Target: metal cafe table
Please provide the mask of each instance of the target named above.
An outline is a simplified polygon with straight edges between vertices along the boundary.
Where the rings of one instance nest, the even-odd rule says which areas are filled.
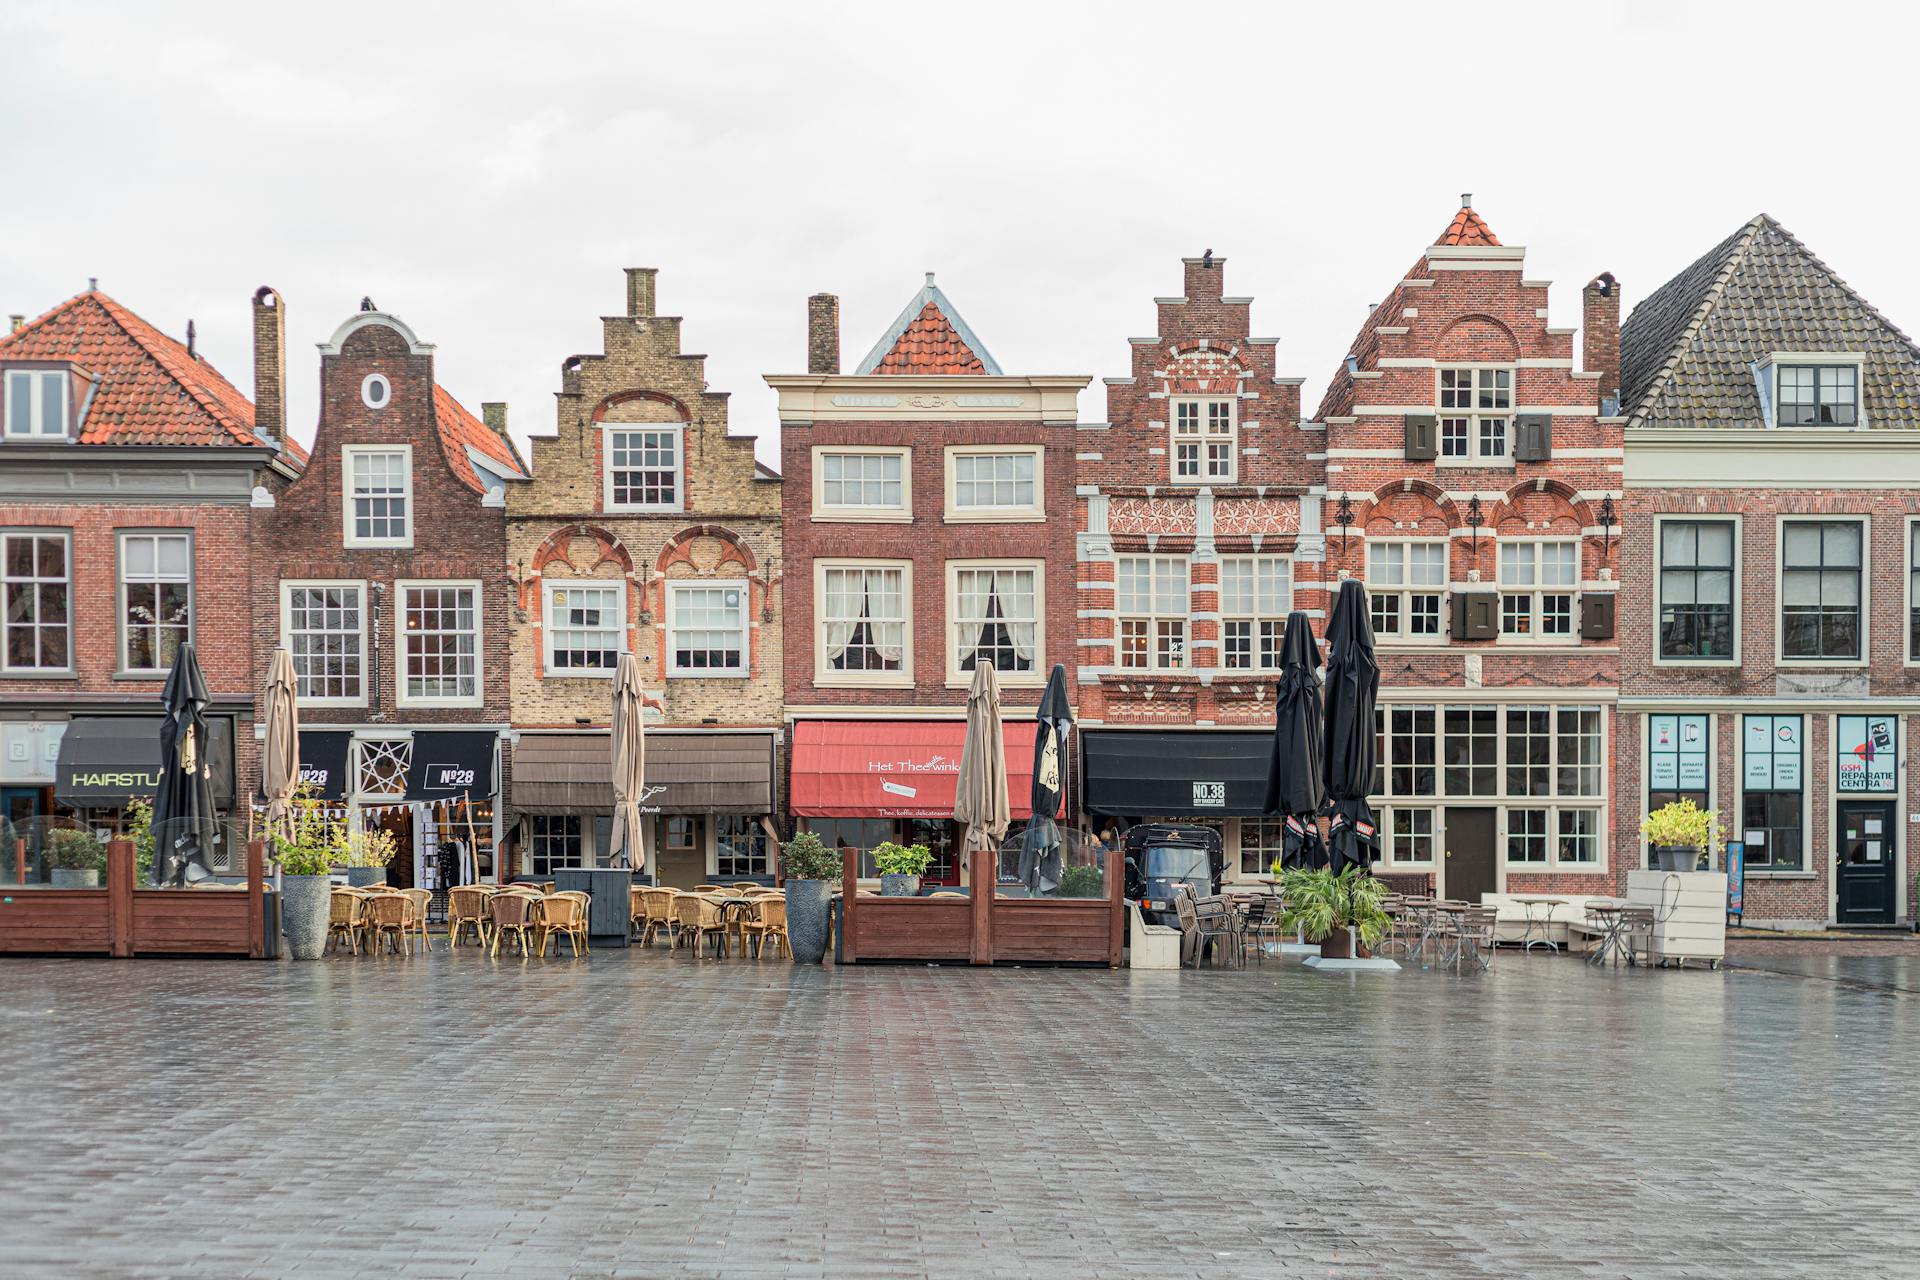
[[[587,922],[590,946],[597,948],[626,948],[629,944],[630,920],[630,888],[634,882],[632,870],[608,868],[586,868],[582,869],[556,869],[550,873],[557,891],[587,892],[590,896]]]

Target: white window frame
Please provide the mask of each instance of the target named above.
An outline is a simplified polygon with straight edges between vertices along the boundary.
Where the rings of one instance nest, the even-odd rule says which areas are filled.
[[[679,512],[685,509],[687,490],[686,428],[684,423],[625,423],[605,422],[600,424],[601,432],[602,505],[605,512],[614,513]],[[673,472],[674,498],[670,503],[616,503],[615,498],[613,452],[615,435],[622,432],[669,434],[673,437],[675,455]]]
[[[1741,665],[1743,642],[1743,616],[1744,520],[1739,513],[1713,512],[1690,513],[1670,512],[1655,515],[1653,533],[1653,593],[1654,599],[1652,659],[1655,666],[1666,667],[1729,668]],[[1732,628],[1732,654],[1730,658],[1667,658],[1661,654],[1660,629],[1664,525],[1670,522],[1684,524],[1726,522],[1732,526],[1733,545]]]
[[[699,578],[669,581],[665,584],[664,613],[662,623],[666,648],[666,675],[674,679],[747,679],[753,672],[751,582],[745,578]],[[737,590],[740,594],[740,610],[739,643],[742,664],[736,669],[689,668],[677,665],[674,632],[674,596],[694,590]]]
[[[527,814],[526,841],[527,857],[530,874],[537,875],[549,874],[555,870],[592,868],[597,862],[590,844],[591,825],[583,814]],[[552,841],[577,841],[577,861],[553,862]],[[570,833],[543,833],[535,830],[545,823],[555,823],[576,828]]]
[[[1448,600],[1450,595],[1451,539],[1444,537],[1369,537],[1364,540],[1363,582],[1370,597],[1390,595],[1398,598],[1400,629],[1394,633],[1377,632],[1377,644],[1385,645],[1437,646],[1448,643]],[[1442,547],[1442,581],[1438,584],[1387,584],[1376,581],[1375,549],[1391,546],[1409,547],[1415,545]],[[1411,635],[1407,629],[1411,615],[1410,600],[1411,595],[1438,595],[1438,628],[1432,635]],[[1403,557],[1403,580],[1412,557]]]
[[[626,584],[624,579],[599,579],[587,578],[543,579],[541,588],[542,622],[542,678],[559,678],[613,679],[618,665],[603,668],[559,668],[554,665],[555,646],[554,641],[556,610],[552,594],[557,590],[586,589],[613,589],[616,593],[617,620],[613,628],[616,633],[615,652],[627,649],[628,623]]]
[[[1442,466],[1467,467],[1514,467],[1514,459],[1518,384],[1517,365],[1498,362],[1452,362],[1436,366],[1434,385],[1436,463]],[[1507,374],[1507,406],[1502,410],[1483,410],[1477,407],[1481,374],[1500,372]],[[1445,405],[1442,384],[1445,374],[1466,372],[1472,375],[1471,404],[1465,408]],[[1445,424],[1448,419],[1466,419],[1467,452],[1460,456],[1448,456],[1445,451]],[[1503,452],[1489,455],[1482,445],[1482,419],[1504,420]]]
[[[1755,788],[1752,794],[1798,794],[1801,808],[1799,858],[1792,868],[1752,867],[1742,873],[1749,878],[1814,880],[1822,874],[1813,863],[1815,806],[1821,803],[1811,782],[1817,762],[1810,744],[1816,719],[1827,719],[1829,751],[1835,729],[1831,718],[1812,711],[1783,710],[1777,713],[1768,711],[1734,713],[1734,812],[1726,823],[1728,839],[1745,839],[1745,800],[1749,792],[1746,782],[1746,753],[1747,721],[1750,716],[1795,717],[1800,721],[1800,785],[1797,792]],[[1828,780],[1825,801],[1827,817],[1830,824],[1839,795],[1832,780]]]
[[[1859,352],[1778,351],[1771,353],[1754,368],[1765,411],[1765,420],[1768,427],[1782,430],[1827,432],[1865,429],[1869,425],[1865,395],[1864,354]],[[1788,368],[1849,367],[1853,370],[1856,420],[1851,424],[1782,424],[1779,419],[1780,402],[1779,381],[1781,371]]]
[[[1377,813],[1382,864],[1384,868],[1430,871],[1435,870],[1440,859],[1436,855],[1444,843],[1444,801],[1437,797],[1423,798],[1408,797],[1405,801],[1382,805]],[[1410,812],[1426,812],[1430,817],[1430,831],[1426,834],[1433,851],[1425,859],[1402,857],[1394,826],[1397,814],[1403,810]]]
[[[390,381],[383,374],[371,373],[364,378],[361,385],[361,398],[365,406],[376,411],[384,410],[392,404],[392,393]],[[373,390],[377,385],[381,390],[381,398],[376,402],[372,394]]]
[[[1498,642],[1516,645],[1576,645],[1580,642],[1579,617],[1582,576],[1583,540],[1578,538],[1502,537],[1496,544],[1495,588],[1500,602]],[[1572,547],[1574,576],[1572,583],[1544,584],[1540,581],[1545,560],[1543,549],[1549,547]],[[1523,546],[1534,549],[1532,584],[1510,584],[1504,579],[1508,553]],[[1543,596],[1566,595],[1569,599],[1566,632],[1551,635],[1545,634]],[[1528,597],[1529,631],[1522,633],[1506,631],[1506,599],[1509,595]]]
[[[163,676],[170,672],[170,667],[133,667],[130,663],[129,591],[127,547],[129,539],[145,538],[155,540],[156,564],[155,577],[141,581],[156,584],[183,580],[187,587],[187,643],[194,642],[197,625],[195,555],[196,545],[193,528],[156,528],[152,529],[124,529],[116,531],[116,598],[117,672],[124,675]],[[184,580],[158,577],[158,541],[170,538],[184,539],[187,549],[187,568]]]
[[[1238,476],[1238,399],[1234,396],[1206,395],[1176,395],[1168,397],[1168,458],[1170,479],[1173,484],[1199,486],[1236,484]],[[1189,476],[1180,474],[1180,447],[1183,441],[1198,448],[1199,473]],[[1227,468],[1225,474],[1215,474],[1210,467],[1210,446],[1225,443],[1227,454]],[[1183,405],[1195,405],[1196,431],[1182,434],[1179,413]],[[1227,427],[1224,431],[1216,429],[1213,406],[1226,406]]]
[[[810,448],[811,490],[811,520],[823,522],[909,523],[913,518],[913,481],[912,448],[903,446],[888,446],[817,444]],[[901,503],[896,506],[857,504],[828,504],[825,499],[825,458],[830,455],[892,456],[900,459],[901,481]]]
[[[0,431],[6,439],[28,441],[69,440],[72,436],[69,406],[71,372],[65,368],[27,367],[0,367]],[[57,387],[60,431],[50,434],[35,428],[44,416],[46,389],[49,385]],[[24,379],[28,397],[28,432],[17,432],[12,429],[14,401],[19,379]]]
[[[25,526],[0,527],[0,533],[8,537],[57,538],[63,543],[64,582],[66,589],[66,618],[65,622],[67,665],[60,667],[31,666],[15,667],[8,664],[4,617],[4,612],[0,612],[0,672],[10,676],[30,677],[71,675],[78,670],[75,658],[75,643],[76,575],[73,557],[74,547],[73,531],[68,528],[49,528]],[[7,601],[4,586],[0,586],[0,611],[4,610]],[[37,603],[37,584],[51,579],[38,579],[36,569],[36,607]],[[4,566],[4,559],[0,557],[0,566]],[[42,625],[36,622],[36,629]]]
[[[912,687],[914,683],[914,652],[916,621],[912,561],[902,559],[846,557],[814,560],[814,602],[813,645],[815,660],[814,684],[820,687]],[[899,671],[837,670],[828,666],[824,629],[829,621],[825,614],[827,572],[831,569],[854,570],[890,569],[901,573],[902,627],[902,653]]]
[[[1025,570],[1034,573],[1034,659],[1029,672],[996,671],[998,683],[1004,687],[1038,687],[1044,685],[1050,669],[1046,661],[1046,597],[1045,560],[1022,558],[977,558],[946,560],[942,621],[946,640],[946,683],[949,688],[968,688],[973,674],[962,669],[956,628],[958,624],[958,581],[961,570],[996,569]]]
[[[947,446],[944,451],[944,519],[946,523],[1038,522],[1046,520],[1045,501],[1044,446]],[[1033,502],[1026,504],[962,507],[957,502],[958,462],[961,457],[995,457],[999,456],[1030,456],[1033,461]]]
[[[343,545],[350,548],[413,548],[417,511],[414,492],[413,446],[409,444],[360,444],[343,446],[341,453],[341,489],[343,509]],[[398,538],[361,538],[356,535],[356,494],[354,476],[354,461],[359,455],[396,454],[401,455],[403,484],[400,496],[405,504],[405,536]]]
[[[1913,550],[1917,533],[1920,529],[1920,516],[1908,515],[1903,523],[1904,553],[1906,557],[1906,584],[1902,617],[1902,635],[1903,665],[1909,667],[1920,666],[1920,652],[1916,652],[1912,637],[1914,610],[1920,607],[1920,594],[1914,591],[1915,574],[1920,574],[1920,559],[1914,556]]]
[[[369,675],[369,583],[363,579],[282,579],[280,583],[280,644],[292,655],[291,596],[295,589],[355,589],[358,593],[358,628],[359,696],[346,698],[301,696],[297,694],[297,705],[305,707],[364,707],[368,705]]]
[[[1191,599],[1193,589],[1191,560],[1187,555],[1155,553],[1128,553],[1115,556],[1114,669],[1118,672],[1176,672],[1191,669],[1194,644]],[[1149,608],[1145,612],[1121,606],[1120,563],[1130,560],[1149,560]],[[1122,623],[1144,621],[1147,625],[1147,665],[1127,666],[1124,662],[1124,647],[1122,643]],[[1180,600],[1172,608],[1162,609],[1158,600],[1158,568],[1177,565],[1184,585]],[[1159,639],[1161,622],[1178,621],[1181,625],[1181,656],[1179,662],[1170,664],[1161,662]]]
[[[1873,522],[1870,514],[1847,511],[1776,516],[1773,576],[1773,621],[1776,665],[1792,669],[1860,669],[1870,665],[1872,650],[1872,548]],[[1859,654],[1858,658],[1790,657],[1784,653],[1784,615],[1785,533],[1789,524],[1823,524],[1852,523],[1859,527],[1861,552],[1859,572]]]
[[[485,704],[485,628],[483,583],[476,579],[402,579],[394,582],[393,603],[394,652],[393,659],[395,705],[404,708],[479,708]],[[438,697],[410,695],[407,690],[407,636],[406,625],[408,592],[417,589],[467,589],[473,592],[474,692],[469,696]]]
[[[1255,673],[1278,671],[1283,661],[1282,648],[1286,620],[1293,607],[1293,557],[1285,555],[1256,553],[1223,555],[1219,559],[1219,632],[1218,667],[1224,671]],[[1229,605],[1226,579],[1229,564],[1250,564],[1253,573],[1256,608],[1251,612]],[[1285,598],[1273,609],[1258,608],[1259,572],[1264,562],[1283,566],[1286,580]],[[1228,646],[1227,633],[1228,623],[1251,622],[1249,654],[1251,661],[1247,667],[1231,667],[1227,665]],[[1260,660],[1259,623],[1268,620],[1276,620],[1279,630],[1274,646],[1274,662],[1268,665]]]

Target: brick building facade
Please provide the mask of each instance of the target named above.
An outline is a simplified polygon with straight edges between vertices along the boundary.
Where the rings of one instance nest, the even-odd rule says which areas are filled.
[[[150,797],[158,782],[160,696],[180,644],[191,640],[213,698],[209,721],[216,804],[230,817],[214,870],[242,869],[247,803],[257,781],[253,694],[257,664],[247,604],[256,568],[251,533],[257,505],[298,473],[304,454],[284,438],[278,414],[262,412],[195,351],[192,324],[182,343],[92,287],[27,325],[19,316],[0,340],[0,619],[0,828],[27,842],[25,860],[7,839],[0,881],[38,883],[41,836],[48,824],[121,831],[127,798]]]
[[[767,377],[778,393],[782,435],[786,563],[785,694],[792,735],[790,811],[831,843],[864,850],[887,838],[927,843],[937,856],[929,880],[953,883],[962,872],[950,816],[968,686],[978,660],[994,662],[1009,721],[1029,720],[1053,664],[1075,664],[1073,499],[1076,399],[1087,378],[1005,375],[929,275],[926,283],[852,374],[839,372],[838,304],[827,294],[809,300],[808,373]],[[1025,817],[1033,733],[1008,732],[1010,796],[1016,817]]]
[[[507,551],[513,575],[512,716],[517,732],[515,806],[530,872],[605,863],[610,850],[610,678],[622,649],[638,656],[649,705],[645,845],[657,857],[660,883],[688,888],[709,881],[771,876],[783,680],[780,614],[781,518],[779,477],[755,463],[753,438],[728,434],[727,393],[708,390],[704,356],[681,351],[681,318],[656,315],[654,269],[628,269],[626,311],[603,319],[603,352],[570,357],[563,365],[554,433],[532,441],[533,483],[514,487],[507,496]]]
[[[400,846],[388,876],[392,885],[438,887],[446,880],[445,859],[475,852],[480,875],[495,875],[500,836],[501,739],[508,729],[512,585],[507,576],[505,490],[526,480],[526,469],[505,435],[478,421],[434,380],[434,349],[399,319],[365,302],[320,348],[320,412],[311,459],[258,522],[253,609],[260,686],[271,649],[288,647],[298,676],[302,772],[359,825],[387,829]],[[276,306],[259,327],[284,323]]]
[[[1907,923],[1916,917],[1916,856],[1908,833],[1917,802],[1907,756],[1920,700],[1920,627],[1914,626],[1919,560],[1920,349],[1779,224],[1762,214],[1670,280],[1636,308],[1622,331],[1626,450],[1621,629],[1621,724],[1615,756],[1618,859],[1643,866],[1637,820],[1653,806],[1683,797],[1719,812],[1731,837],[1744,841],[1744,916],[1750,923],[1810,927]]]
[[[1370,314],[1320,405],[1316,425],[1325,432],[1327,578],[1359,577],[1369,589],[1381,672],[1381,773],[1373,805],[1381,824],[1382,870],[1430,878],[1449,897],[1476,900],[1483,891],[1605,893],[1623,882],[1611,845],[1607,781],[1619,659],[1613,629],[1623,427],[1617,413],[1618,284],[1603,274],[1584,291],[1585,368],[1576,367],[1572,330],[1548,325],[1548,283],[1524,277],[1524,249],[1504,246],[1465,200],[1455,219]]]
[[[1157,333],[1132,339],[1129,375],[1107,379],[1106,421],[1081,424],[1076,434],[1078,661],[1084,781],[1089,823],[1095,830],[1115,830],[1146,818],[1210,822],[1221,828],[1229,875],[1264,874],[1278,843],[1278,825],[1262,821],[1281,633],[1291,608],[1324,620],[1326,609],[1321,521],[1322,434],[1301,417],[1301,379],[1276,372],[1276,339],[1251,336],[1251,299],[1224,295],[1225,259],[1210,254],[1185,260],[1182,295],[1157,298]]]

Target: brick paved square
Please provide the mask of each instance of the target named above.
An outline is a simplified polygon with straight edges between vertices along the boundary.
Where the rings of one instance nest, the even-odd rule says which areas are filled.
[[[1911,1193],[1920,1176],[1904,1063],[1920,1029],[1920,971],[1910,957],[1729,972],[1598,972],[1569,959],[1501,955],[1487,976],[1324,977],[1285,961],[1223,974],[883,968],[820,970],[631,953],[529,963],[456,955],[269,964],[7,960],[0,985],[0,1275],[13,1276],[1289,1276],[1892,1276],[1920,1269]]]

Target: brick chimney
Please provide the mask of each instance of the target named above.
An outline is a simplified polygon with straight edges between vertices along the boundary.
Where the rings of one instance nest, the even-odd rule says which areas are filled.
[[[631,318],[653,318],[656,313],[656,286],[657,268],[630,267],[625,269],[627,300],[627,316]]]
[[[840,370],[840,345],[838,300],[836,295],[821,293],[810,296],[808,300],[808,373],[813,374],[838,374]]]
[[[1215,257],[1209,249],[1202,257],[1184,259],[1184,297],[1190,302],[1212,301],[1217,302],[1223,297],[1224,257]]]
[[[508,405],[504,402],[482,402],[481,407],[483,420],[486,426],[505,440],[508,435]]]
[[[1613,274],[1604,272],[1584,287],[1583,294],[1582,364],[1584,371],[1600,373],[1597,393],[1604,407],[1611,402],[1613,415],[1619,412],[1621,368],[1619,284]]]
[[[285,360],[285,328],[284,305],[280,295],[269,286],[262,285],[254,294],[252,304],[254,359],[254,411],[256,432],[277,447],[286,439],[285,425],[286,407],[284,382]]]

